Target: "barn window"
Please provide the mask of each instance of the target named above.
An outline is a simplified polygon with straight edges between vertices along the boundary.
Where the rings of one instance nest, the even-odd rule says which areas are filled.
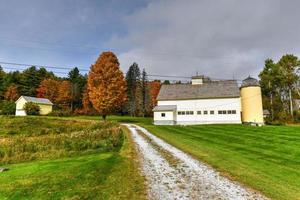
[[[222,114],[224,113],[220,110],[219,109],[218,114]]]
[[[210,114],[213,115],[214,115],[214,111],[210,111]]]
[[[226,110],[224,110],[223,109],[222,114],[226,114]]]
[[[161,117],[165,117],[165,113],[161,113]]]
[[[232,110],[232,114],[236,114],[236,110]]]
[[[193,115],[194,112],[192,111],[186,111],[186,115]]]
[[[185,111],[178,111],[178,115],[185,115]]]
[[[204,115],[207,115],[208,113],[208,111],[204,111]]]
[[[232,111],[230,110],[227,111],[228,114],[232,114]]]
[[[197,111],[197,114],[200,115],[201,115],[201,111]]]

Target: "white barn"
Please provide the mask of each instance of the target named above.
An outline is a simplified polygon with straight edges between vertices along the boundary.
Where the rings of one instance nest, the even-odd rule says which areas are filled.
[[[157,98],[157,106],[153,109],[154,115],[154,124],[159,125],[173,125],[177,124],[181,125],[198,124],[241,124],[241,104],[240,91],[237,82],[232,80],[220,81],[212,81],[208,78],[203,76],[192,77],[192,84],[178,84],[162,85],[162,86]]]

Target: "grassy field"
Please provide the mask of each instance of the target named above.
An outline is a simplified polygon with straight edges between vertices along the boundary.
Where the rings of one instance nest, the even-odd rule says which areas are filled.
[[[96,121],[94,120],[71,118],[66,119],[50,117],[31,117],[27,118],[13,117],[0,117],[0,167],[8,168],[10,170],[0,174],[0,199],[145,199],[145,191],[144,180],[138,170],[138,164],[136,158],[136,153],[133,148],[132,142],[126,129],[122,129],[120,134],[120,128],[117,123]]]
[[[124,123],[135,123],[143,126],[153,133],[186,152],[212,166],[226,176],[238,181],[274,199],[295,200],[300,200],[300,126],[272,126],[256,127],[237,125],[165,126],[152,126],[150,118],[136,118],[116,116],[109,116],[108,121]],[[94,193],[106,199],[113,199],[135,197],[130,199],[140,199],[145,198],[144,191],[143,179],[137,172],[137,163],[134,159],[136,155],[132,148],[131,140],[127,136],[124,141],[125,143],[120,150],[104,153],[87,152],[88,154],[49,160],[7,165],[10,169],[17,169],[0,174],[0,199],[4,197],[12,197],[17,198],[27,193],[29,198],[38,198],[49,193],[49,199],[54,199],[62,197],[85,198],[92,198],[96,196],[82,196],[83,193],[87,194]],[[0,137],[15,137],[19,134],[11,133],[18,129],[25,135],[35,136],[43,136],[45,132],[51,135],[57,134],[58,130],[68,133],[82,131],[82,126],[86,127],[89,123],[102,121],[100,117],[79,116],[81,117],[56,118],[50,117],[41,118],[45,125],[25,128],[18,126],[9,125],[0,118]],[[77,124],[71,127],[64,125],[68,122]],[[96,181],[87,177],[96,176]],[[82,184],[82,190],[78,187],[78,182]],[[20,117],[16,119],[23,121]],[[48,123],[57,124],[54,126]],[[54,186],[59,185],[63,187]]]
[[[148,130],[177,147],[212,166],[225,175],[229,177],[253,188],[274,199],[295,200],[300,200],[300,127],[275,126],[255,127],[236,125],[214,125],[192,126],[180,127],[182,126],[156,126],[144,124]]]
[[[182,150],[214,167],[224,175],[234,180],[236,180],[252,188],[261,192],[272,199],[289,200],[300,200],[300,126],[271,126],[257,127],[238,125],[208,125],[186,126],[155,126],[151,124],[151,119],[134,118],[126,117],[113,116],[108,119],[113,121],[124,122],[131,122],[143,126],[156,135]]]

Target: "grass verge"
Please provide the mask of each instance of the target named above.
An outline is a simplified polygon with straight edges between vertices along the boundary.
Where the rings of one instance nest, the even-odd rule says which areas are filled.
[[[0,174],[0,199],[106,199],[146,199],[146,193],[143,176],[139,173],[135,149],[129,134],[126,129],[122,128],[122,144],[113,151],[110,147],[105,153],[102,149],[96,148],[92,151],[77,149],[76,153],[66,156],[64,155],[57,158],[48,157],[38,160],[22,162],[19,159],[17,164],[8,164],[2,163],[1,166],[10,170]],[[63,135],[68,138],[68,131],[63,133],[33,134],[29,132],[23,132],[18,131],[13,135],[5,134],[1,137],[12,140],[20,136],[31,138],[26,143],[33,140],[36,148],[39,140],[35,140],[40,137],[56,135]],[[75,119],[63,119],[63,122],[56,122],[61,119],[55,118],[56,123],[61,123],[68,124],[68,120],[72,121]],[[39,119],[31,118],[35,120],[44,120],[48,125],[47,117],[37,117]],[[45,127],[36,127],[32,124],[32,129],[38,131]],[[105,140],[114,141],[113,138],[105,136]],[[94,139],[89,137],[78,140],[89,140],[93,141]],[[82,124],[74,131],[81,131]],[[58,140],[57,143],[49,145],[49,147],[60,144]],[[50,148],[46,148],[46,152],[51,153]],[[30,125],[25,124],[29,131]],[[23,123],[22,118],[16,118]],[[88,122],[82,119],[83,124]],[[74,132],[69,132],[70,135],[74,135]],[[49,125],[51,131],[54,127]],[[74,121],[81,121],[81,119],[77,119]],[[66,147],[60,146],[64,149]],[[30,151],[30,154],[34,153]]]

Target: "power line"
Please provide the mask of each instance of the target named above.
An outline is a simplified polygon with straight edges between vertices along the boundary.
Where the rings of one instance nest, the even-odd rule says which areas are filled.
[[[9,65],[20,66],[25,67],[23,66],[29,67],[36,66],[34,67],[41,68],[47,68],[53,71],[52,69],[65,70],[71,70],[75,68],[73,67],[66,67],[58,66],[42,65],[30,64],[26,63],[22,63],[10,62],[0,61],[0,64]],[[175,80],[173,79],[175,81],[180,81],[180,79],[184,79],[184,80],[181,81],[187,81],[186,79],[190,79],[192,77],[188,76],[184,76],[168,75],[151,74],[147,74],[148,77],[158,77],[155,79],[164,78],[179,78]],[[214,78],[208,77],[212,80],[218,80],[222,81],[231,80],[233,79]],[[80,71],[87,72],[89,72],[89,70],[83,67],[77,67]],[[235,81],[239,82],[243,80],[236,79],[235,80]],[[64,73],[62,72],[55,72],[58,73]],[[122,74],[126,75],[126,73],[124,73]],[[26,70],[24,69],[19,69],[22,70]],[[19,68],[15,68],[13,69],[17,69]],[[164,79],[162,80],[167,80],[165,79]],[[6,66],[5,68],[7,68]],[[155,80],[154,78],[153,80]],[[67,75],[67,72],[66,73]]]
[[[0,64],[10,65],[23,66],[31,67],[34,66],[40,68],[49,68],[58,69],[71,70],[74,68],[70,67],[72,68],[66,67],[57,67],[45,65],[28,64],[21,63],[7,62],[6,62],[0,61]],[[89,71],[89,70],[81,68],[78,68],[79,70],[84,71]]]

